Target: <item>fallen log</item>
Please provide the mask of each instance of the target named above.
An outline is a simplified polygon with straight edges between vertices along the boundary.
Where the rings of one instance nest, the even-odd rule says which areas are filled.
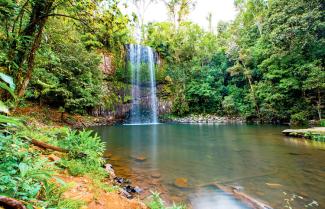
[[[44,142],[39,141],[34,139],[29,139],[28,137],[24,137],[28,140],[35,146],[39,147],[43,149],[49,149],[55,151],[57,151],[63,153],[69,153],[69,150],[59,147],[48,144]],[[77,158],[83,158],[87,157],[87,154],[86,154],[82,152],[76,154]]]
[[[68,150],[55,146],[49,144],[33,139],[32,138],[31,143],[34,145],[41,148],[45,149],[49,149],[60,152],[67,153],[68,153]]]
[[[64,153],[68,153],[69,151],[69,150],[59,147],[45,143],[35,139],[32,139],[26,136],[21,137],[24,138],[26,140],[27,140],[33,144],[33,145],[43,149],[51,149],[51,150],[60,152]]]
[[[15,199],[3,196],[0,196],[0,207],[2,207],[6,209],[26,209],[25,205],[20,201]]]

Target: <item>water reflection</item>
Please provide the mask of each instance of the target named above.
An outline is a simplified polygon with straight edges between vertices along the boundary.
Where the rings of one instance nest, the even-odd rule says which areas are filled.
[[[100,127],[95,128],[107,143],[107,149],[112,155],[111,161],[118,174],[131,179],[136,184],[144,188],[144,195],[148,195],[151,190],[159,190],[166,199],[178,202],[190,202],[194,205],[200,205],[202,209],[204,202],[221,202],[225,204],[231,200],[217,192],[202,190],[198,185],[205,185],[210,182],[217,182],[229,185],[237,185],[244,188],[245,193],[267,202],[275,208],[283,208],[285,204],[283,192],[287,194],[296,194],[304,198],[304,203],[297,199],[291,203],[293,208],[300,208],[307,202],[317,201],[321,207],[325,205],[325,163],[325,153],[322,147],[298,143],[282,136],[281,131],[285,127],[265,126],[233,125],[181,125],[162,124],[158,125]],[[187,179],[185,188],[176,187],[174,181],[179,178]]]
[[[233,197],[223,191],[211,188],[205,188],[196,193],[189,196],[190,202],[193,208],[194,209],[248,209],[248,207],[242,203],[241,203]]]

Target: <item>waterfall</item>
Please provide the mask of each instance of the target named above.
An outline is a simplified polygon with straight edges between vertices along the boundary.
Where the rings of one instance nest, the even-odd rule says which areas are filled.
[[[131,82],[132,88],[131,92],[132,98],[132,104],[129,116],[129,123],[134,124],[153,124],[158,123],[157,110],[156,82],[155,73],[155,55],[153,49],[149,47],[136,44],[129,44],[128,47],[128,52],[131,74]]]

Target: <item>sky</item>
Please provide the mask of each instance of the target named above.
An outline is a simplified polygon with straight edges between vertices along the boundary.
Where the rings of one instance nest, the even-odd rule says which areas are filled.
[[[197,0],[195,8],[191,13],[188,19],[198,24],[207,30],[208,24],[207,17],[209,12],[213,13],[212,14],[212,23],[213,27],[216,27],[219,21],[229,21],[234,19],[236,15],[236,9],[234,5],[234,0]],[[150,5],[150,6],[146,12],[145,17],[145,22],[165,21],[168,20],[167,12],[164,4],[160,0],[160,3],[155,3]],[[128,9],[121,9],[130,14],[135,9],[132,5],[132,0],[127,1]]]

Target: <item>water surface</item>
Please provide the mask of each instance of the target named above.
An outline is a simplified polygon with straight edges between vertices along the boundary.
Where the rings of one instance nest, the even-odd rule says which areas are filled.
[[[287,127],[275,126],[239,125],[224,125],[158,124],[160,125],[98,127],[94,128],[107,143],[107,151],[106,155],[111,157],[111,161],[118,175],[130,178],[134,184],[143,188],[145,196],[152,190],[159,190],[167,201],[186,202],[194,208],[204,209],[239,208],[247,208],[230,196],[215,188],[211,188],[210,183],[216,182],[223,185],[240,187],[246,194],[266,202],[274,208],[283,208],[288,205],[297,208],[325,208],[325,144],[312,143],[299,139],[285,138],[280,131]],[[188,180],[188,188],[178,188],[173,184],[177,178],[184,178]]]

